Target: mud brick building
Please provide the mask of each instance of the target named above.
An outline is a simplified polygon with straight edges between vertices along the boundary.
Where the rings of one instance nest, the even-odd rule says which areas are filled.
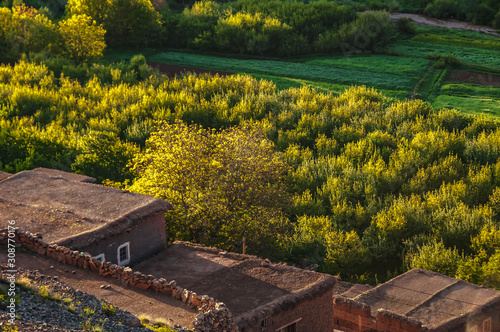
[[[163,277],[170,280],[174,279],[185,287],[199,294],[208,294],[225,303],[232,313],[233,318],[241,332],[271,331],[276,332],[288,332],[333,331],[333,308],[332,297],[336,279],[330,275],[305,270],[285,264],[274,264],[254,256],[232,253],[185,242],[175,242],[158,255],[136,266],[136,268],[146,273]]]
[[[0,213],[5,220],[15,220],[17,228],[41,235],[46,242],[63,246],[83,252],[87,252],[98,259],[120,265],[133,265],[157,253],[166,247],[166,237],[164,229],[164,213],[174,207],[170,203],[148,196],[94,184],[94,179],[86,176],[54,170],[41,168],[30,171],[25,171],[12,175],[3,174],[3,178],[0,182]]]
[[[54,170],[41,168],[13,174],[0,173],[0,214],[4,220],[14,219],[19,230],[18,237],[20,241],[39,253],[66,263],[76,265],[142,290],[150,289],[182,301],[187,307],[205,310],[194,318],[193,327],[195,331],[288,332],[332,331],[334,310],[332,298],[336,280],[333,276],[293,267],[283,263],[275,264],[251,255],[241,255],[186,242],[175,242],[166,247],[164,213],[174,207],[169,203],[152,197],[94,184],[93,179],[85,176]]]
[[[414,269],[376,287],[362,291],[350,290],[334,297],[334,326],[337,331],[360,331],[372,332],[379,331],[402,332],[434,331],[447,332],[493,332],[500,331],[500,292],[437,273],[420,269]]]

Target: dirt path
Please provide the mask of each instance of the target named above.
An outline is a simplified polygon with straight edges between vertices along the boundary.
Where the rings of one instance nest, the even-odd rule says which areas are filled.
[[[476,25],[466,22],[454,20],[442,20],[418,14],[404,13],[391,13],[391,18],[395,20],[406,17],[414,21],[416,25],[425,26],[441,27],[455,29],[470,30],[479,31],[500,37],[500,34],[496,32],[493,27]]]
[[[40,256],[35,256],[18,252],[16,256],[16,264],[21,267],[32,270],[37,270],[42,273],[51,276],[58,276],[60,281],[65,282],[76,289],[94,295],[99,299],[103,299],[115,305],[121,309],[126,310],[136,316],[143,314],[147,314],[154,319],[161,318],[168,320],[170,326],[179,324],[185,327],[192,328],[192,322],[197,312],[189,308],[183,303],[169,296],[151,291],[145,291],[126,286],[112,279],[103,277],[91,271],[86,270],[69,265],[60,263],[55,260]],[[0,258],[0,264],[5,262],[7,256],[2,255]],[[108,289],[103,289],[99,286],[108,284],[112,286]]]

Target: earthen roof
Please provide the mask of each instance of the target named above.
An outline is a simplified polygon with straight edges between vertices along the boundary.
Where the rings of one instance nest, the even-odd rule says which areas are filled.
[[[75,174],[77,173],[71,173],[59,170],[40,167],[32,170],[33,171],[40,172],[56,177],[60,177],[65,179],[68,180],[87,183],[93,183],[97,180],[96,179],[85,175]]]
[[[419,269],[413,269],[389,281],[363,293],[352,299],[371,306],[372,315],[376,316],[378,309],[384,309],[418,320],[429,328],[434,328],[455,322],[466,315],[477,313],[482,309],[500,301],[500,292],[493,289],[487,288],[431,271]]]
[[[11,176],[12,174],[0,171],[0,181]]]
[[[282,263],[276,264],[260,259],[254,256],[225,252],[215,248],[208,248],[200,245],[184,242],[175,242],[156,256],[135,266],[141,272],[170,280],[176,280],[178,285],[195,292],[200,295],[206,294],[226,304],[240,327],[251,326],[268,316],[294,307],[300,303],[321,296],[334,287],[336,280],[333,276],[316,272],[305,270]]]
[[[74,248],[82,247],[104,238],[118,234],[128,229],[135,227],[146,217],[172,209],[172,205],[167,202],[148,196],[99,185],[72,180],[81,178],[59,172],[52,175],[48,172],[42,171],[23,171],[0,181],[0,215],[9,220],[14,219],[17,227],[35,233],[40,233],[46,242],[59,244]]]

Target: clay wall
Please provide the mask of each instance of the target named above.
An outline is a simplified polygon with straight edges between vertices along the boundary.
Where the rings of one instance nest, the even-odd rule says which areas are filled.
[[[127,265],[132,266],[156,254],[166,247],[166,239],[164,213],[162,212],[149,217],[140,223],[136,228],[126,231],[119,235],[110,237],[93,244],[89,247],[75,248],[80,251],[87,252],[94,256],[101,254],[105,254],[105,260],[118,265],[118,248],[123,244],[129,242],[130,250],[130,261]]]
[[[412,319],[383,309],[378,310],[376,318],[372,316],[370,306],[360,302],[340,296],[335,296],[333,301],[334,313],[334,328],[340,330],[348,332],[380,332],[384,331],[399,332],[416,332],[427,331],[427,328],[423,326],[421,322]]]
[[[320,331],[331,331],[333,324],[333,305],[331,300],[333,295],[333,289],[330,291],[325,293],[323,296],[303,302],[293,309],[281,312],[271,318],[271,321],[268,327],[265,331],[270,331],[274,332],[279,329],[288,325],[293,322],[295,322],[297,332]]]

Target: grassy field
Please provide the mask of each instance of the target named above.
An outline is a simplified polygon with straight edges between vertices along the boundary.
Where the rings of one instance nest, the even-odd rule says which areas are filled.
[[[228,71],[236,73],[257,74],[262,74],[270,76],[304,80],[314,82],[336,83],[349,86],[355,84],[372,86],[384,90],[392,91],[396,92],[401,90],[405,91],[411,89],[418,80],[417,76],[411,76],[404,74],[394,74],[390,72],[368,70],[364,68],[353,66],[346,62],[345,58],[335,58],[321,59],[327,63],[316,64],[312,59],[312,63],[306,62],[275,61],[273,60],[247,60],[215,57],[202,55],[171,52],[165,52],[148,58],[149,61],[194,67],[208,69],[214,69]],[[352,61],[359,64],[362,61],[353,59]],[[394,58],[390,56],[384,56],[388,58]]]
[[[158,52],[149,50],[144,53],[149,61],[182,66],[249,74],[259,79],[272,80],[280,90],[305,84],[317,90],[339,94],[351,85],[364,85],[376,88],[388,96],[396,99],[419,98],[428,101],[436,107],[454,108],[469,114],[485,113],[500,117],[500,88],[485,81],[477,80],[476,85],[469,82],[452,81],[453,74],[460,71],[500,76],[500,38],[483,34],[478,32],[429,27],[417,27],[417,32],[413,37],[393,42],[386,47],[386,54],[366,54],[347,57],[341,54],[308,56],[285,59],[255,59],[233,58],[176,52]],[[439,66],[437,56],[451,56],[461,62],[458,66]],[[127,58],[127,54],[117,52],[108,54],[108,58]]]

